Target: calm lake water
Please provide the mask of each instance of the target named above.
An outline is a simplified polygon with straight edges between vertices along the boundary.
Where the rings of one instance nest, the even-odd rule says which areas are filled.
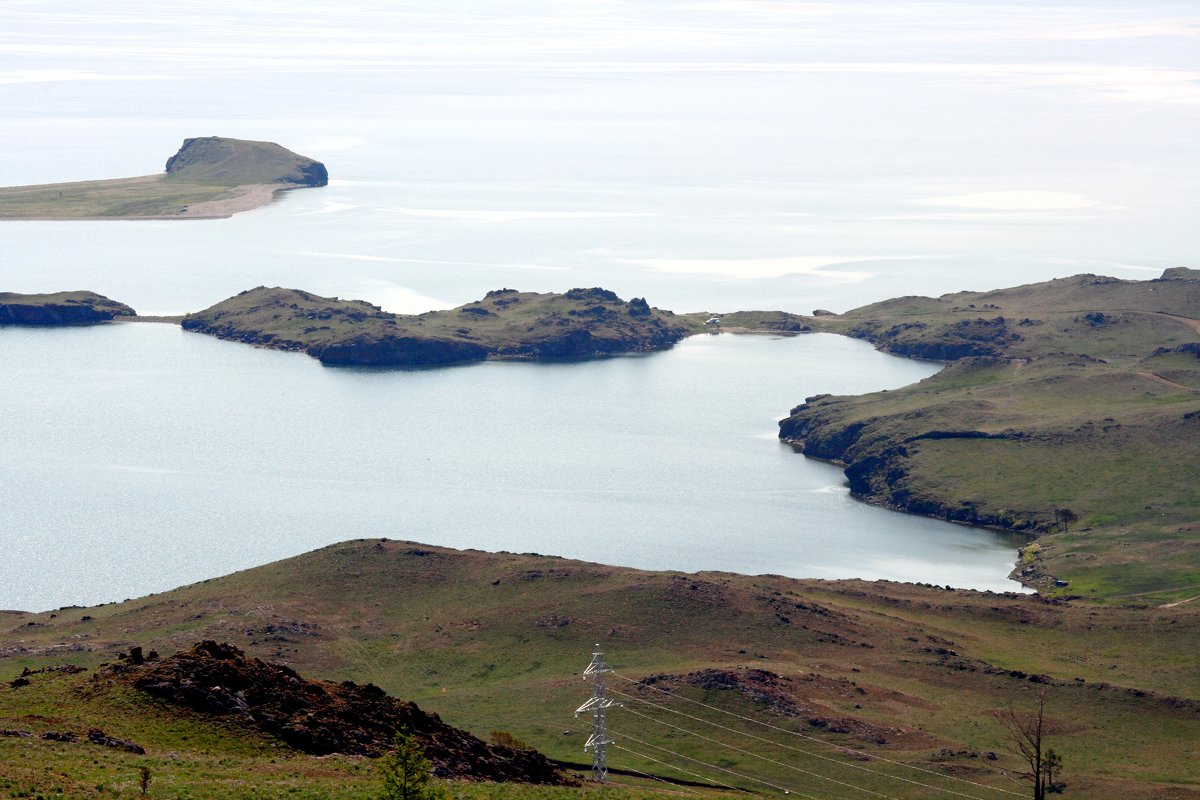
[[[983,532],[872,508],[849,498],[839,469],[798,456],[775,440],[775,419],[808,393],[902,386],[936,371],[929,365],[893,358],[842,337],[699,336],[660,354],[561,364],[498,363],[415,371],[329,369],[303,355],[255,349],[156,324],[119,324],[87,329],[0,329],[0,430],[6,456],[0,470],[0,522],[5,532],[5,557],[0,564],[0,607],[47,607],[136,596],[298,553],[346,538],[386,536],[459,547],[546,553],[638,567],[916,580],[992,589],[1017,588],[1004,578],[1014,559],[1013,544]]]
[[[0,185],[155,174],[186,137],[212,135],[271,140],[327,163],[333,181],[230,220],[192,222],[0,223],[0,292],[92,288],[150,314],[195,311],[255,285],[284,285],[412,312],[456,306],[503,286],[543,292],[598,285],[678,311],[766,308],[839,311],[894,296],[993,288],[1089,271],[1139,279],[1200,260],[1200,21],[1192,0],[1061,0],[1035,3],[917,2],[759,3],[650,0],[352,3],[199,0],[176,8],[147,0],[4,2],[0,19]],[[354,536],[406,537],[459,546],[548,552],[647,567],[712,568],[835,577],[884,576],[999,588],[1014,553],[990,535],[870,509],[847,498],[837,470],[799,458],[773,440],[776,420],[807,395],[900,386],[930,372],[840,339],[692,339],[666,354],[571,365],[491,364],[426,372],[366,373],[326,370],[307,358],[223,344],[164,327],[121,325],[82,331],[0,331],[0,606],[40,607],[137,595]]]

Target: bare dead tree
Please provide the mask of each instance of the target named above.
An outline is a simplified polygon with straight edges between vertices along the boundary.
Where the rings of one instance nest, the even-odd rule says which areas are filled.
[[[1079,520],[1079,516],[1070,509],[1064,508],[1055,508],[1054,511],[1056,520],[1056,524],[1060,531],[1065,532],[1069,531],[1071,525]]]
[[[1047,745],[1046,738],[1050,733],[1045,714],[1047,691],[1041,688],[1036,695],[1034,709],[1026,712],[1018,712],[1009,707],[998,714],[998,719],[1007,731],[1009,743],[1014,753],[1021,757],[1028,769],[1020,777],[1033,788],[1033,800],[1046,800],[1048,793],[1060,793],[1065,785],[1055,780],[1062,767],[1062,757]]]

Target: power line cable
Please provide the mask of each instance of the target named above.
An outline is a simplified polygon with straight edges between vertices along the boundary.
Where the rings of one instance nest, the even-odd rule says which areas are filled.
[[[841,745],[738,714],[698,701],[634,680],[614,671],[613,675],[629,683],[640,685],[658,692],[717,712],[796,737],[813,741],[846,752],[932,775],[942,779],[950,780],[974,786],[985,790],[1007,794],[1019,797],[1025,797],[1022,793],[988,785],[921,767]],[[775,743],[782,747],[789,747],[780,743]]]
[[[710,742],[742,754],[757,758],[779,766],[799,772],[821,780],[838,781],[806,770],[802,768],[787,764],[720,741],[681,727],[670,724],[625,707],[625,713],[629,713]],[[799,793],[805,797],[809,796]]]
[[[745,794],[750,794],[746,790],[726,784],[720,782],[706,776],[669,763],[645,754],[640,753],[616,743],[612,747],[630,753],[636,756],[661,765],[678,771],[709,783],[714,783],[721,787]]]
[[[628,739],[640,744],[668,753],[673,756],[695,762],[711,769],[715,769],[789,794],[795,793],[801,796],[805,796],[802,792],[765,780],[716,765],[705,762],[699,759],[681,754],[651,743],[640,740],[627,734],[623,734],[624,738]],[[830,782],[887,800],[899,800],[882,793],[832,778],[821,778]],[[813,775],[820,778],[823,776]]]
[[[807,750],[785,744],[710,721],[615,690],[611,690],[616,694],[637,702],[739,735],[795,752],[843,766],[939,792],[973,800],[982,800],[976,796],[872,769],[861,765],[849,763]],[[688,729],[672,725],[644,714],[639,714],[626,706],[626,711],[664,725],[708,740],[725,747],[792,769],[803,771],[796,767],[709,738]]]
[[[784,762],[728,744],[685,728],[640,713],[626,707],[625,712],[697,737],[743,754],[766,761],[773,764],[825,780],[824,776]],[[787,749],[806,754],[838,765],[862,770],[882,777],[901,781],[924,788],[951,794],[971,800],[982,800],[978,797],[916,781],[841,761],[797,748],[780,745]],[[741,732],[685,714],[683,716],[735,733]],[[769,744],[778,744],[767,739],[747,734],[742,734]],[[663,708],[674,713],[680,713],[672,710]]]
[[[675,794],[685,794],[702,795],[698,791],[685,787],[680,786],[658,777],[641,771],[634,768],[624,768],[629,772],[635,773],[644,777],[667,785],[673,787],[672,789],[662,790],[657,790]],[[645,788],[632,784],[627,784],[616,781],[609,780],[610,785],[636,789]]]

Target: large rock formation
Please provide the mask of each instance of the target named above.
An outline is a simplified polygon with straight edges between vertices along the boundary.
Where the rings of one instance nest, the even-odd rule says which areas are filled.
[[[396,731],[405,730],[417,738],[439,777],[561,785],[570,781],[540,752],[487,743],[408,702],[395,699],[376,686],[309,680],[283,665],[253,659],[232,645],[206,640],[167,658],[136,664],[129,661],[113,665],[97,674],[95,681],[115,680],[170,703],[233,721],[278,737],[299,751],[320,755],[335,753],[377,756],[388,750]]]

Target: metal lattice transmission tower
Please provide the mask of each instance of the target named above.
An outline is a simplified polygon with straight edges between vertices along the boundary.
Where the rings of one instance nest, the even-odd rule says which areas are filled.
[[[608,737],[606,712],[609,708],[620,705],[607,696],[607,675],[613,671],[604,660],[604,655],[597,643],[591,662],[583,672],[584,678],[592,678],[593,692],[591,698],[578,708],[575,713],[576,717],[588,711],[592,712],[592,732],[584,746],[585,751],[590,749],[593,753],[591,776],[592,780],[602,783],[607,782],[607,746],[615,743]]]

